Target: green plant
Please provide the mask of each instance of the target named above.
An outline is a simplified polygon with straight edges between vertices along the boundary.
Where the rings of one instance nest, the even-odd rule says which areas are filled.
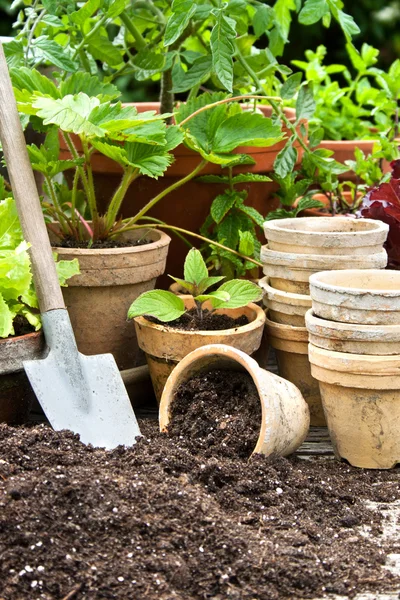
[[[192,248],[185,259],[184,270],[184,279],[171,277],[193,296],[199,318],[201,319],[203,314],[203,304],[207,301],[211,311],[221,308],[227,309],[239,308],[251,302],[261,300],[262,292],[257,285],[245,280],[232,280],[222,284],[216,291],[207,291],[225,278],[222,276],[210,277],[204,260],[199,250]],[[154,290],[141,294],[131,305],[128,312],[128,318],[133,318],[145,315],[154,317],[163,322],[169,322],[179,318],[187,311],[183,299],[171,292],[162,290]]]
[[[14,322],[17,317],[25,319],[35,330],[40,329],[41,325],[37,299],[33,284],[28,251],[30,245],[24,241],[14,201],[11,194],[6,188],[4,179],[0,176],[0,338],[6,338],[14,333]],[[67,280],[74,275],[79,274],[79,265],[77,259],[70,261],[60,261],[56,263],[60,284],[65,286]]]

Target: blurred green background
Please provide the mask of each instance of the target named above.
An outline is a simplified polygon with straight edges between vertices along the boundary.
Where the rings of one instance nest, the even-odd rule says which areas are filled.
[[[344,0],[345,11],[353,16],[362,31],[359,35],[354,37],[353,41],[357,48],[361,47],[362,43],[366,42],[378,48],[381,53],[379,67],[384,68],[391,64],[400,54],[400,0],[394,0],[390,3],[385,0]],[[290,65],[290,61],[294,59],[303,59],[305,50],[310,49],[314,51],[319,44],[326,45],[328,52],[325,62],[336,63],[350,63],[345,50],[343,34],[335,23],[328,30],[319,23],[313,26],[302,26],[295,22],[291,26],[290,43],[286,46],[284,55],[280,62]],[[119,80],[119,85],[123,92],[123,100],[128,101],[157,100],[158,85],[151,82],[136,82]],[[0,36],[11,36],[15,34],[12,25],[18,13],[18,3],[11,0],[0,0]],[[274,4],[271,0],[265,4]],[[269,42],[265,37],[265,46]]]

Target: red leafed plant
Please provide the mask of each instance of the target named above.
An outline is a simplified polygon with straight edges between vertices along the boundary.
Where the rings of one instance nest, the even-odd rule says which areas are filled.
[[[400,160],[396,160],[391,163],[392,171],[390,179],[386,182],[380,184],[371,188],[364,198],[359,209],[358,216],[379,220],[383,221],[389,225],[389,233],[385,244],[385,248],[388,254],[388,268],[400,270]]]

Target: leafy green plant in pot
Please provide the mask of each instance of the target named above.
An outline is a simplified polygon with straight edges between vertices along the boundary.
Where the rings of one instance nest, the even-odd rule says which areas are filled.
[[[169,291],[155,290],[144,293],[131,304],[128,313],[128,318],[134,319],[139,344],[145,353],[156,396],[159,400],[166,380],[176,364],[191,351],[201,346],[212,343],[224,343],[240,349],[249,354],[253,354],[260,346],[265,320],[264,311],[254,303],[262,297],[262,292],[256,284],[246,280],[231,280],[221,284],[216,290],[209,291],[223,280],[223,276],[210,277],[205,263],[199,250],[191,249],[186,258],[184,268],[184,279],[172,278],[190,294],[178,296]]]
[[[23,239],[16,209],[11,193],[7,191],[4,179],[0,176],[0,422],[20,423],[25,420],[34,396],[24,372],[22,361],[39,357],[44,352],[44,341],[41,331],[41,324],[36,294],[33,285],[28,251],[29,245]],[[79,273],[78,260],[66,261],[56,261],[60,284],[64,286],[69,278]]]

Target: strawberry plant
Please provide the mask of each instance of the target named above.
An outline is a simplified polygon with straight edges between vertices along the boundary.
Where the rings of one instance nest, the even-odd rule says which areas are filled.
[[[238,279],[225,282],[214,291],[208,291],[223,280],[223,276],[210,277],[206,264],[199,250],[192,248],[185,259],[184,268],[184,279],[171,277],[193,297],[199,318],[202,318],[204,302],[208,303],[208,310],[241,308],[250,302],[259,301],[262,297],[262,290],[255,284],[249,281]],[[163,322],[169,322],[177,319],[187,312],[183,299],[169,291],[159,290],[154,290],[142,293],[131,305],[128,312],[128,318],[134,318],[138,316],[152,316]]]

